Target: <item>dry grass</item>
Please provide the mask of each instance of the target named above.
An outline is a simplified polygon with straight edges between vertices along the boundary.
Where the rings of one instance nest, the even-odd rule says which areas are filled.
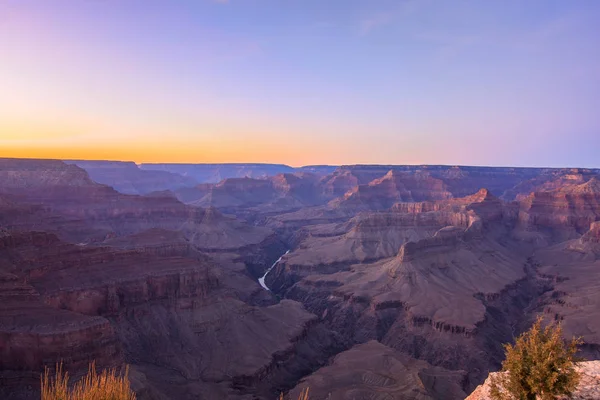
[[[298,398],[298,400],[309,400],[309,388],[307,388],[302,390]],[[283,392],[280,396],[280,400],[284,400]]]
[[[69,378],[68,373],[63,370],[62,364],[57,364],[56,372],[54,377],[50,377],[50,373],[47,367],[44,373],[41,377],[41,400],[135,400],[136,396],[130,387],[128,377],[128,367],[125,368],[124,373],[119,373],[116,369],[104,370],[99,375],[96,371],[95,363],[90,363],[88,374],[81,380],[70,390],[68,386]]]

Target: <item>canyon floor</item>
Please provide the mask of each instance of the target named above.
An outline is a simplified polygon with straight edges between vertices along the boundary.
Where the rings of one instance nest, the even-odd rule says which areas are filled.
[[[600,359],[600,170],[447,166],[393,166],[373,165],[292,167],[264,164],[143,164],[114,162],[0,159],[0,399],[39,399],[39,373],[62,361],[72,377],[82,376],[93,359],[103,368],[129,364],[131,382],[140,400],[195,399],[276,399],[281,392],[292,398],[309,387],[312,399],[463,399],[499,367],[504,355],[502,344],[510,342],[539,316],[562,323],[566,336],[582,336],[581,357],[590,360]]]

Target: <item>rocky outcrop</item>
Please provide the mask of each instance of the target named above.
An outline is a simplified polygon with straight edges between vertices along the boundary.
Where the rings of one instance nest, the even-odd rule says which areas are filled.
[[[362,210],[381,210],[390,208],[395,202],[410,202],[428,200],[438,200],[451,198],[452,194],[446,190],[445,184],[441,180],[434,178],[429,173],[418,172],[414,173],[400,172],[391,169],[387,174],[364,185],[358,185],[349,191],[342,197],[331,202],[329,206],[333,207],[352,208]]]
[[[576,369],[581,375],[580,381],[576,389],[569,399],[576,400],[585,400],[600,399],[600,361],[589,361],[587,362],[581,362],[577,364]],[[492,376],[499,374],[497,373],[492,373],[483,384],[477,387],[475,391],[468,396],[465,400],[492,400],[490,393],[491,382]]]
[[[585,183],[567,186],[551,191],[534,192],[520,202],[519,223],[521,229],[549,231],[555,241],[562,241],[573,238],[590,229],[591,224],[600,218],[600,180],[594,177]]]
[[[323,177],[321,184],[323,189],[323,193],[327,196],[334,197],[338,197],[343,195],[361,183],[365,183],[357,176],[350,171],[345,169],[340,169],[335,171],[329,176]]]
[[[472,194],[484,186],[501,197],[507,191],[513,191],[513,196],[519,193],[529,193],[533,190],[520,189],[514,190],[513,188],[525,181],[556,170],[535,168],[510,168],[488,167],[454,166],[416,165],[418,166],[388,165],[354,165],[354,166],[341,166],[332,176],[348,174],[355,176],[357,180],[354,186],[358,184],[365,184],[383,176],[391,170],[410,174],[427,173],[433,178],[442,180],[453,197],[462,197]]]
[[[94,186],[95,184],[84,170],[73,165],[69,165],[57,160],[4,159],[0,158],[0,193],[11,194],[9,193],[26,194],[38,191],[41,188],[45,188],[53,193],[63,190],[68,190],[73,188]]]
[[[600,171],[596,170],[579,168],[566,168],[564,169],[545,169],[539,174],[528,179],[525,177],[511,189],[504,192],[501,197],[505,200],[509,201],[516,200],[520,200],[535,192],[547,192],[570,186],[583,184],[594,177],[598,177]]]
[[[588,232],[587,232],[581,237],[581,241],[585,243],[593,243],[600,244],[600,221],[598,221],[590,224],[590,228]]]

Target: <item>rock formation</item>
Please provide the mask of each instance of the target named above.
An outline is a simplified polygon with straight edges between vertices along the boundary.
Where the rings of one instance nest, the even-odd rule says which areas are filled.
[[[294,169],[275,165],[143,165],[76,162],[90,171],[61,161],[0,159],[0,398],[35,399],[40,370],[62,358],[71,374],[79,376],[92,358],[102,367],[130,363],[132,383],[141,400],[198,398],[271,399],[283,391],[293,396],[309,385],[314,398],[371,397],[460,400],[500,366],[504,352],[501,345],[528,328],[537,315],[562,321],[566,335],[584,336],[581,354],[588,359],[600,358],[600,325],[598,287],[600,280],[600,187],[596,170],[428,166],[318,166]],[[256,282],[281,255],[281,261],[266,275],[267,291]]]
[[[519,222],[522,228],[526,230],[540,230],[547,233],[555,241],[562,241],[573,238],[589,229],[591,224],[600,218],[600,179],[593,177],[586,182],[562,186],[554,190],[534,192],[520,201]]]
[[[581,375],[581,380],[577,388],[570,399],[575,400],[591,400],[600,398],[600,361],[590,361],[586,362],[581,362],[577,364],[576,368]],[[493,373],[482,385],[478,386],[476,390],[468,396],[465,400],[492,400],[490,395],[491,379],[490,377],[498,373]],[[559,399],[563,400],[567,399]]]

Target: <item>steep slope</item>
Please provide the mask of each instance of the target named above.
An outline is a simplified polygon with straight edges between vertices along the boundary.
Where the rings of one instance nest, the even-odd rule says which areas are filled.
[[[585,182],[565,185],[553,190],[532,193],[520,202],[519,221],[521,230],[537,230],[547,234],[551,240],[560,241],[574,238],[588,230],[591,224],[600,218],[600,180],[594,177]]]
[[[584,339],[583,354],[590,358],[600,358],[600,310],[598,306],[600,298],[600,223],[596,222],[592,225],[590,230],[580,238],[569,241],[547,248],[538,250],[535,256],[538,263],[537,272],[541,275],[552,281],[552,291],[548,292],[543,301],[536,310],[562,322],[566,337],[580,336]]]

